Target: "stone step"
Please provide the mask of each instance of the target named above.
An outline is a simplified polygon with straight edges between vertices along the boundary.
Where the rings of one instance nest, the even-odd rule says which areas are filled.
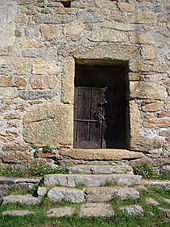
[[[14,177],[6,177],[0,176],[0,185],[14,185],[27,184],[25,183],[30,184],[39,184],[42,177],[32,177],[28,178],[20,177],[22,178]]]
[[[72,174],[76,173],[87,174],[133,174],[133,170],[131,166],[127,165],[116,164],[112,165],[79,165],[71,166],[67,167],[68,171]]]
[[[91,202],[107,202],[114,198],[119,198],[123,200],[128,199],[136,199],[140,198],[140,194],[139,193],[136,189],[127,187],[97,187],[89,188],[77,189],[65,187],[55,187],[51,189],[50,188],[47,194],[48,199],[53,202],[57,202],[66,201],[74,203],[78,203]],[[37,191],[40,192],[39,188]]]
[[[168,180],[142,180],[141,184],[142,183],[144,185],[152,186],[165,187],[170,189],[170,181]]]
[[[71,188],[60,187],[57,187],[50,189],[47,195],[47,197],[48,197],[50,201],[54,202],[58,202],[65,201],[75,203],[81,203],[85,202],[85,198],[83,190]]]
[[[3,217],[4,216],[8,215],[13,216],[22,216],[34,214],[34,212],[27,210],[9,210],[11,211],[6,211],[2,212]]]
[[[33,197],[33,196],[29,194],[27,195],[11,195],[3,197],[2,201],[2,205],[9,204],[16,204],[31,205],[37,205],[41,203],[41,198]]]
[[[135,188],[123,187],[95,187],[91,188],[88,188],[84,191],[85,195],[85,199],[89,202],[107,202],[114,198],[119,198],[123,200],[128,199],[138,199],[140,198],[140,194]]]
[[[85,203],[87,204],[83,204],[80,209],[79,217],[109,217],[114,216],[114,212],[113,208],[111,204],[101,203]]]
[[[115,163],[138,159],[143,159],[147,157],[141,152],[135,152],[125,149],[61,149],[58,154],[59,154],[58,164],[59,163],[63,165],[78,164],[94,164],[98,165],[102,164],[106,165],[111,164],[111,165]]]
[[[51,186],[60,185],[66,187],[77,187],[81,185],[89,187],[102,186],[107,185],[105,184],[110,184],[127,185],[127,186],[139,184],[141,183],[141,176],[137,175],[127,174],[102,174],[98,175],[82,174],[50,174],[44,176],[44,185],[47,186]]]

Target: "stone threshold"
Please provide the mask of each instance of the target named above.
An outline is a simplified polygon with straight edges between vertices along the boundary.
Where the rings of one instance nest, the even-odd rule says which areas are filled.
[[[64,157],[65,158],[77,159],[82,160],[87,160],[96,161],[94,160],[108,161],[119,160],[117,161],[124,160],[140,159],[146,156],[141,152],[137,152],[131,151],[127,149],[62,149],[59,151],[59,155]]]

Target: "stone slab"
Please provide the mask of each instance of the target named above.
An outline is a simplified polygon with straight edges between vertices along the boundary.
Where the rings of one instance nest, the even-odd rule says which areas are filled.
[[[88,160],[123,160],[123,159],[127,160],[134,159],[142,158],[145,156],[140,152],[133,152],[128,150],[122,149],[83,149],[62,149],[59,151],[59,155],[61,155],[65,157],[65,158],[67,157],[75,159]]]
[[[141,176],[134,175],[112,174],[109,175],[105,174],[106,175],[102,174],[98,175],[79,174],[73,175],[75,174],[50,174],[44,176],[44,185],[47,186],[52,186],[59,185],[67,187],[75,187],[81,185],[89,186],[93,187],[96,186],[100,186],[104,185],[108,183],[113,184],[126,185],[131,186],[129,185],[140,184],[141,182]]]
[[[72,216],[74,214],[75,210],[75,208],[71,207],[61,207],[59,208],[54,208],[47,211],[47,216],[50,217],[57,217],[55,218],[66,216]]]
[[[1,176],[0,179],[0,186],[1,184],[4,185],[10,185],[24,183],[28,183],[39,184],[41,179],[41,177],[37,177],[33,178],[35,177],[29,178],[21,178],[5,177]]]
[[[159,208],[159,210],[165,214],[168,219],[170,219],[170,209],[163,208]]]
[[[102,60],[107,59],[107,61],[110,60],[128,60],[137,57],[138,54],[137,49],[134,45],[127,45],[113,44],[109,44],[109,43],[106,45],[102,44],[98,44],[97,46],[82,50],[82,47],[77,47],[77,50],[71,53],[76,59],[94,59],[92,60],[98,59]]]
[[[162,197],[162,198],[166,203],[170,204],[170,199],[169,199]]]
[[[133,174],[133,170],[131,166],[127,165],[116,164],[114,165],[82,165],[68,166],[67,168],[69,171],[69,173],[75,173],[92,174],[129,174]]]
[[[57,202],[66,201],[74,203],[83,203],[84,201],[84,194],[82,190],[69,188],[57,187],[50,189],[47,195],[47,197],[51,200],[49,201]]]
[[[163,180],[142,180],[142,184],[152,186],[157,186],[170,188],[170,181],[166,180],[162,181]]]
[[[109,201],[114,198],[119,198],[123,200],[128,199],[136,199],[140,198],[140,194],[139,193],[136,189],[127,187],[96,187],[94,188],[87,188],[85,191],[85,197],[88,202],[105,202]]]
[[[146,204],[157,206],[160,204],[157,202],[157,201],[150,197],[145,199],[147,200],[146,201],[145,200]]]
[[[98,29],[97,31],[93,31],[89,34],[88,38],[90,41],[99,42],[126,42],[128,39],[127,35],[125,34],[127,33],[122,32],[109,29]]]
[[[39,198],[34,197],[31,195],[12,195],[4,197],[3,198],[3,203],[2,203],[3,205],[8,204],[16,204],[31,205],[36,205],[41,203],[41,199]]]
[[[45,196],[48,190],[46,187],[38,187],[37,192],[38,196]]]
[[[12,45],[15,41],[15,25],[14,23],[17,10],[15,1],[7,0],[1,0],[0,5],[0,41],[0,48],[7,46],[8,46]]]
[[[74,102],[74,85],[75,67],[75,62],[73,58],[67,58],[64,63],[63,74],[62,74],[61,91],[61,101],[64,103],[69,104],[73,104]]]
[[[157,100],[166,98],[167,97],[167,93],[166,88],[154,82],[130,82],[130,98],[136,98],[149,99],[153,99]]]
[[[130,205],[132,206],[121,207],[120,209],[123,213],[127,213],[128,215],[139,216],[137,215],[142,215],[142,217],[144,212],[141,206],[137,205]]]
[[[49,104],[35,109],[29,112],[24,116],[23,123],[23,136],[25,141],[32,144],[39,146],[46,146],[47,144],[51,146],[52,147],[56,147],[59,145],[72,145],[73,138],[73,109],[72,105]]]
[[[79,216],[82,217],[109,217],[114,216],[114,212],[111,204],[97,203],[86,203],[88,204],[84,204],[81,206]]]
[[[4,216],[8,215],[15,216],[23,216],[27,215],[34,214],[34,212],[27,210],[13,210],[9,211],[6,211],[2,212],[3,217]]]

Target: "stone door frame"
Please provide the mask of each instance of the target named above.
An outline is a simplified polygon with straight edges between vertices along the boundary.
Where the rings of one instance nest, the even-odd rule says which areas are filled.
[[[127,61],[118,60],[114,60],[96,59],[97,58],[90,59],[86,59],[80,58],[78,59],[74,57],[69,57],[65,59],[61,86],[61,102],[64,104],[68,104],[72,106],[72,116],[74,116],[74,87],[75,71],[75,67],[76,63],[80,64],[81,63],[89,65],[90,63],[111,65],[115,66],[119,64],[119,66],[126,65],[129,69],[129,62]],[[138,133],[139,135],[140,125],[140,112],[137,105],[134,100],[130,100],[130,92],[129,83],[130,79],[129,76],[129,72],[127,72],[127,80],[128,78],[127,87],[128,85],[127,92],[128,92],[127,99],[128,104],[127,113],[127,125],[128,123],[127,130],[127,148],[130,149],[130,146],[132,138],[137,136]],[[71,148],[73,148],[73,143],[74,123],[74,117],[72,117],[72,139]]]

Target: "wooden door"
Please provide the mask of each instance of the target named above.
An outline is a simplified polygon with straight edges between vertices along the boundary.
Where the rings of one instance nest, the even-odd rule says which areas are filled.
[[[104,89],[102,88],[88,87],[76,87],[75,90],[75,101],[74,122],[74,147],[77,148],[101,148],[102,146],[102,136],[103,120],[101,119],[103,115],[103,108],[101,104],[103,102],[104,98]]]
[[[74,148],[87,148],[91,149],[98,148],[120,148],[124,147],[125,136],[125,113],[126,111],[125,94],[124,90],[120,89],[107,88],[87,87],[75,87],[75,97],[74,120]]]

